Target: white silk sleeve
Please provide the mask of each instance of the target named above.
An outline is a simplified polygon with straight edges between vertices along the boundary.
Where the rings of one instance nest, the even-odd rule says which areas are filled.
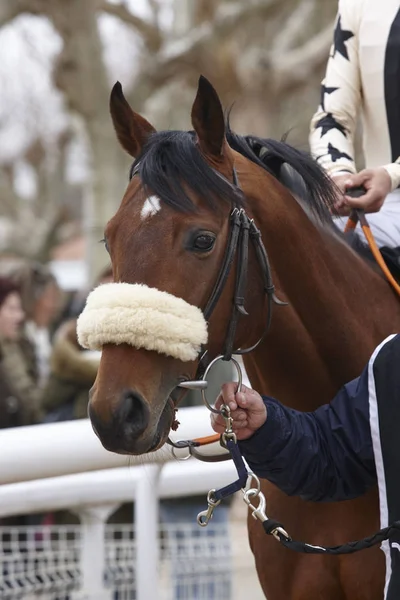
[[[395,162],[384,166],[384,167],[388,173],[391,178],[392,184],[392,191],[397,188],[400,187],[400,156]]]
[[[359,62],[358,34],[363,0],[339,0],[339,9],[334,34],[334,39],[329,58],[325,77],[321,85],[321,99],[319,107],[311,120],[309,141],[312,154],[331,176],[345,172],[356,173],[356,168],[354,158],[354,138],[361,101],[361,82]]]

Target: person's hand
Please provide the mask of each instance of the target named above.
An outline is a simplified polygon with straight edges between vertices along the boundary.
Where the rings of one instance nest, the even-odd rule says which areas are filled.
[[[240,392],[236,393],[237,386],[237,382],[231,382],[223,385],[216,402],[215,407],[219,409],[223,403],[228,405],[231,411],[231,416],[233,420],[232,428],[238,440],[245,440],[252,436],[265,422],[267,418],[267,411],[262,398],[256,391],[243,385]],[[211,413],[211,423],[214,430],[218,433],[223,433],[225,430],[225,421],[222,416]]]
[[[334,182],[343,194],[338,199],[334,208],[339,215],[348,215],[354,207],[362,209],[367,213],[371,213],[378,212],[382,206],[387,195],[391,192],[392,186],[392,182],[389,173],[383,167],[363,170],[356,174],[341,175],[334,178]],[[346,191],[354,187],[364,187],[366,191],[365,194],[357,198],[346,195]]]

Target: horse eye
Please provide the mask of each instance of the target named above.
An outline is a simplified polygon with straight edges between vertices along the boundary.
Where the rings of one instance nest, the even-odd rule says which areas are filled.
[[[208,233],[202,233],[196,237],[193,241],[193,249],[199,251],[206,252],[212,250],[215,243],[216,238],[214,234]]]
[[[107,252],[109,253],[109,249],[107,240],[106,238],[102,238],[104,239],[100,240],[100,243],[103,243]]]

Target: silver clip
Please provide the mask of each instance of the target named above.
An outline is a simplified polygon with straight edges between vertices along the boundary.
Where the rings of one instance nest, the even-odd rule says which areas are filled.
[[[252,516],[255,520],[259,519],[262,523],[268,520],[266,513],[266,500],[264,495],[259,489],[255,488],[251,488],[247,490],[244,487],[243,492],[244,496],[244,500],[248,506],[251,511]],[[284,528],[278,526],[270,532],[278,541],[281,541],[279,533],[283,535],[286,539],[290,540],[291,538]],[[259,501],[258,506],[253,506],[252,499],[258,497]]]
[[[261,484],[260,480],[257,475],[255,475],[252,471],[248,471],[248,475],[245,487],[242,489],[243,493],[244,493],[251,489],[253,481],[254,480],[257,486],[257,496],[261,491]]]
[[[207,499],[208,505],[207,509],[199,513],[197,517],[197,521],[200,526],[203,527],[207,526],[209,522],[212,518],[215,508],[220,504],[221,500],[213,500],[213,494],[217,490],[213,489],[208,492]]]
[[[231,416],[231,412],[229,406],[225,404],[223,404],[220,409],[220,412],[225,421],[225,430],[221,436],[221,445],[226,448],[227,446],[227,441],[233,441],[235,444],[237,440],[236,434],[233,431],[232,426],[233,428],[233,420]]]
[[[251,511],[252,516],[255,520],[258,519],[262,522],[268,520],[266,513],[266,502],[264,494],[260,490],[256,488],[251,488],[243,492],[244,500],[247,505]],[[252,502],[252,498],[258,498],[258,506],[254,506]]]

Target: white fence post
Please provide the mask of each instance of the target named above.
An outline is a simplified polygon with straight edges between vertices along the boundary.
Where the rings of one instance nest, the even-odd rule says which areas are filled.
[[[116,509],[119,505],[114,505],[93,506],[74,510],[81,520],[81,531],[82,547],[81,558],[82,580],[82,588],[76,598],[87,600],[112,600],[113,593],[112,589],[106,589],[104,579],[106,562],[105,558],[105,527],[107,519]]]
[[[137,550],[136,563],[137,600],[147,600],[159,598],[159,578],[158,567],[159,551],[158,528],[158,506],[159,502],[158,487],[158,482],[162,467],[162,465],[149,465],[144,468],[142,476],[138,483],[135,499],[135,521],[136,543]]]

